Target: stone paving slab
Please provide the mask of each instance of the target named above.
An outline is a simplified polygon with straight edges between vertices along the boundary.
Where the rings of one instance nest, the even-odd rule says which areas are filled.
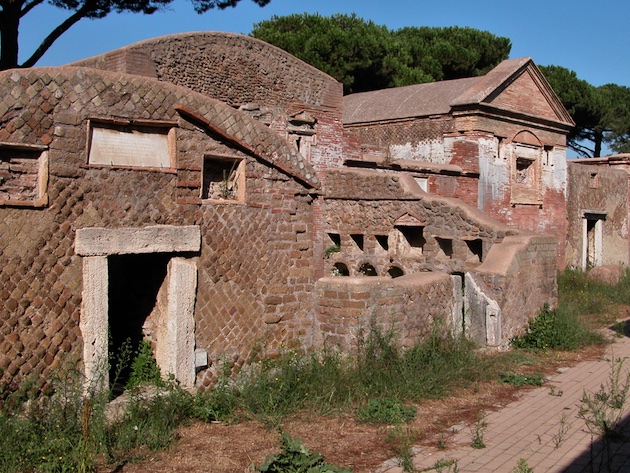
[[[414,464],[418,471],[469,472],[514,472],[519,459],[523,458],[535,473],[559,473],[630,472],[630,434],[610,444],[610,452],[601,455],[603,444],[598,437],[593,438],[582,420],[577,417],[584,391],[592,393],[599,391],[601,385],[609,383],[611,371],[611,360],[630,358],[630,337],[617,338],[607,349],[601,360],[580,363],[555,375],[543,386],[527,392],[519,399],[496,411],[486,413],[485,420],[487,426],[482,438],[487,448],[474,449],[471,445],[475,425],[460,426],[447,441],[447,447],[444,451],[431,447],[423,447],[414,451]],[[400,473],[404,470],[393,461],[389,461],[379,469],[379,473]],[[630,406],[627,402],[621,425],[623,433],[630,432]],[[435,468],[437,461],[456,460],[456,470],[454,465],[440,469]],[[630,371],[630,359],[622,365],[624,374]],[[613,463],[607,465],[610,458]]]

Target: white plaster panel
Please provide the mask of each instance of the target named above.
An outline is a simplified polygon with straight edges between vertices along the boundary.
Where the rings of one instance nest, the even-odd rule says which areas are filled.
[[[509,188],[510,182],[510,170],[509,166],[510,160],[506,158],[506,147],[500,146],[497,139],[480,139],[479,172],[480,170],[478,194],[478,207],[484,210],[486,203],[496,200],[502,200],[505,193]]]
[[[145,133],[138,130],[123,131],[106,128],[94,127],[91,131],[91,142],[88,159],[90,164],[140,167],[171,168],[171,160],[167,133]]]
[[[567,189],[567,171],[566,148],[557,146],[547,152],[547,156],[543,158],[542,175],[543,190],[553,190],[562,192],[566,197]]]
[[[447,164],[448,162],[444,150],[444,145],[442,140],[433,140],[414,143],[408,142],[402,145],[390,145],[389,151],[392,159],[405,159],[412,160],[435,163],[436,164]]]

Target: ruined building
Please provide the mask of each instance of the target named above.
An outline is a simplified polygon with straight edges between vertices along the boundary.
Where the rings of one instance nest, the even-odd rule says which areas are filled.
[[[3,382],[17,382],[30,373],[48,373],[67,360],[79,360],[89,381],[103,382],[110,352],[125,340],[150,339],[159,366],[186,386],[205,388],[213,383],[222,358],[240,365],[288,347],[352,349],[358,329],[373,321],[396,330],[405,345],[439,325],[491,346],[504,346],[545,303],[556,304],[556,269],[565,262],[567,174],[564,139],[572,121],[530,59],[507,60],[486,76],[343,97],[340,83],[277,48],[245,36],[220,33],[195,33],[156,38],[64,67],[11,70],[0,73],[0,302],[0,366]]]

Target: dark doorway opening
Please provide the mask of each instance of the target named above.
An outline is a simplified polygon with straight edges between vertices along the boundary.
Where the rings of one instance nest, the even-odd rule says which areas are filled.
[[[108,257],[108,271],[109,285],[108,304],[109,340],[109,356],[110,368],[109,373],[110,387],[114,395],[118,395],[123,391],[131,373],[130,364],[138,350],[141,342],[145,337],[143,326],[156,307],[158,293],[165,280],[167,272],[167,265],[170,259],[170,254],[148,254],[113,255]]]

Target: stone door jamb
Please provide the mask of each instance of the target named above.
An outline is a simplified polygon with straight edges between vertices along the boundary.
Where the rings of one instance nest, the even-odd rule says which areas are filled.
[[[107,257],[111,255],[158,253],[199,253],[201,246],[200,226],[176,226],[162,225],[139,228],[88,228],[76,230],[75,253],[83,257],[83,286],[80,324],[83,340],[83,354],[84,372],[87,389],[98,389],[107,385],[108,379],[107,363],[108,351],[108,318],[109,282]],[[194,340],[194,312],[197,283],[197,259],[173,255],[168,264],[167,281],[168,301],[164,324],[165,329],[156,346],[156,360],[162,371],[171,374],[185,387],[192,387],[195,381]]]

